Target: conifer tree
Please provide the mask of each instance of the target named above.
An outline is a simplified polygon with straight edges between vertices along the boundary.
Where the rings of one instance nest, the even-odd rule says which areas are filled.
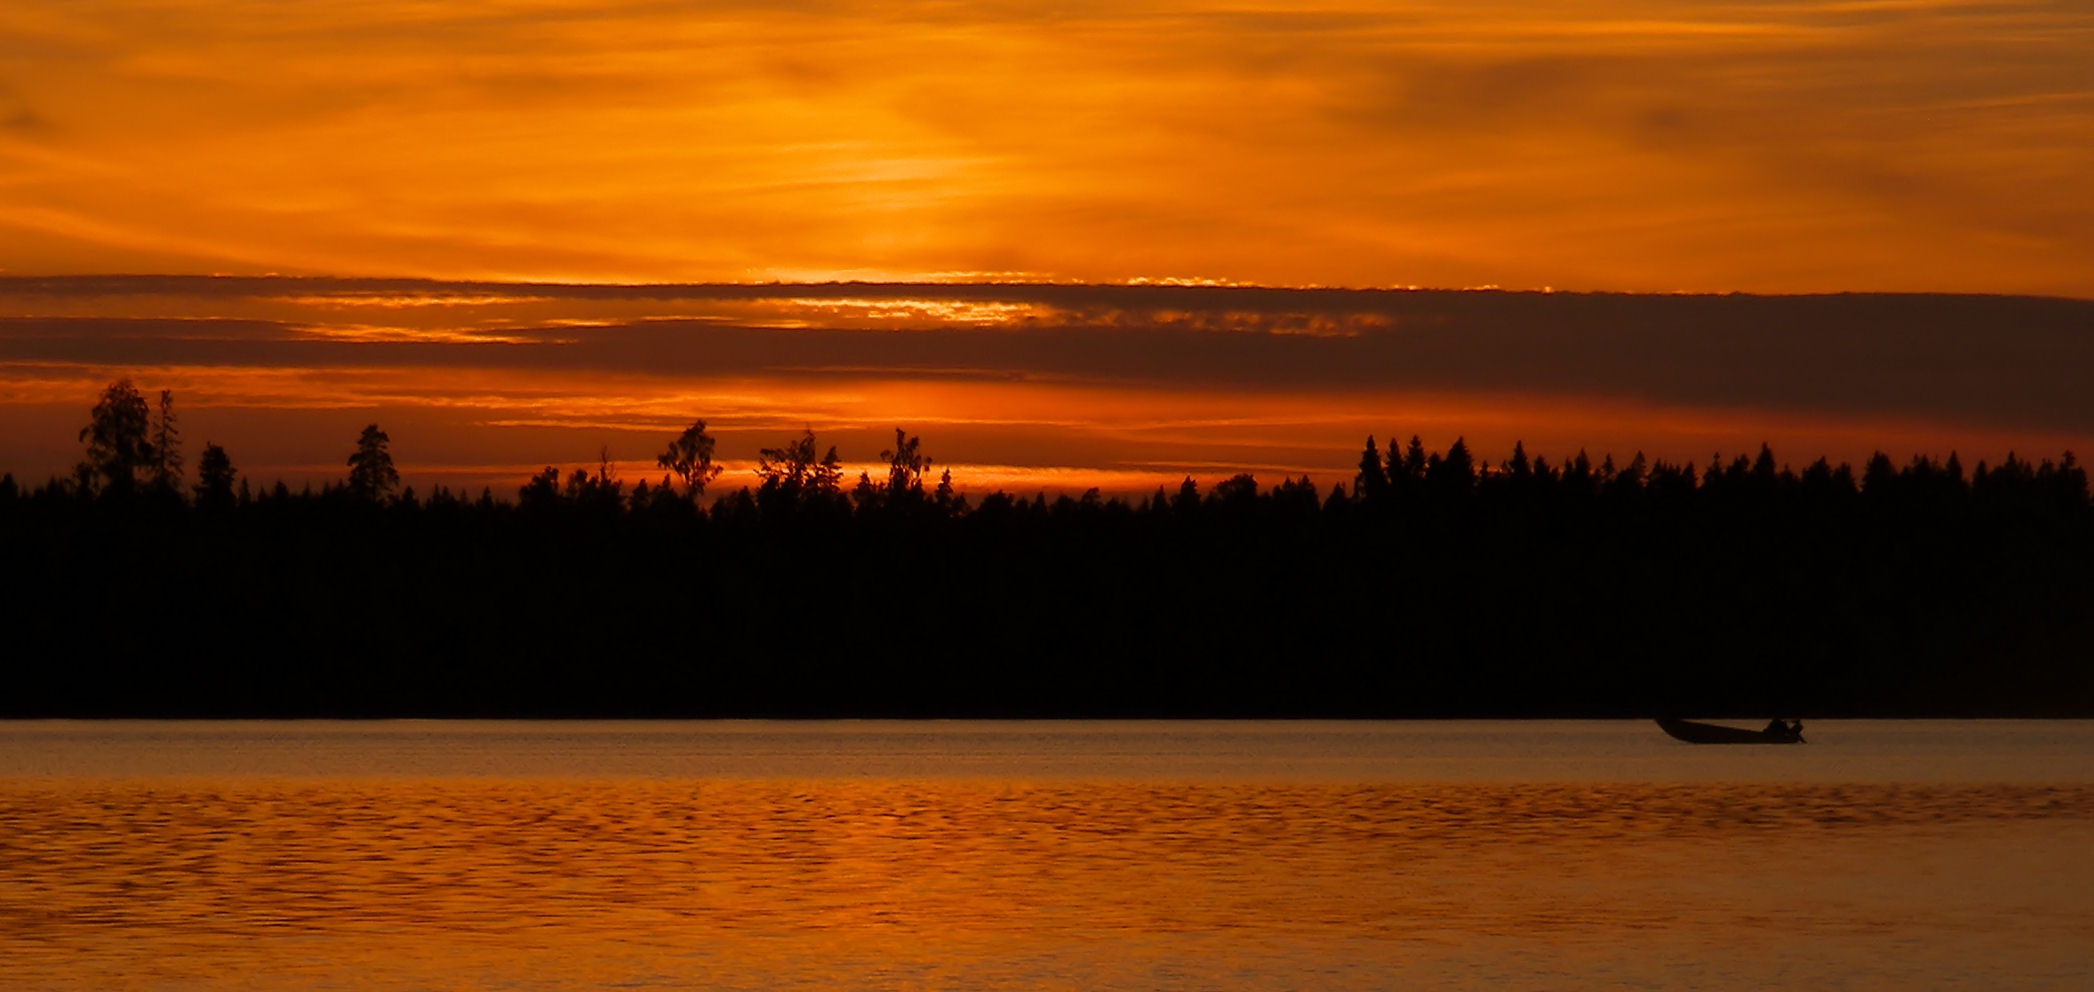
[[[351,494],[366,500],[383,500],[400,481],[388,448],[390,438],[374,423],[367,426],[360,434],[356,451],[349,456],[347,463],[350,469],[348,487]]]
[[[1354,489],[1362,498],[1371,501],[1380,497],[1388,487],[1389,478],[1374,437],[1369,435],[1360,459]]]
[[[216,507],[231,506],[234,500],[234,483],[236,474],[228,455],[221,446],[207,442],[199,463],[199,477],[195,489],[195,494],[198,505]]]
[[[153,419],[152,434],[150,443],[153,487],[156,492],[178,495],[183,475],[177,419],[172,406],[171,390],[162,389],[160,394],[157,412]]]

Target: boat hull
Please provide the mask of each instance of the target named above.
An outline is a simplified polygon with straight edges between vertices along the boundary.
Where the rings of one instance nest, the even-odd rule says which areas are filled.
[[[1799,732],[1786,729],[1780,731],[1747,729],[1673,718],[1656,718],[1661,729],[1674,739],[1697,744],[1790,744],[1804,742]]]

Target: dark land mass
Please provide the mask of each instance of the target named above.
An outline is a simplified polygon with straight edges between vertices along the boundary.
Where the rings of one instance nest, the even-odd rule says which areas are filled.
[[[548,470],[513,501],[354,487],[233,495],[225,472],[196,497],[62,481],[31,490],[0,480],[0,607],[5,617],[0,716],[1017,717],[2094,716],[2094,509],[2079,465],[2013,461],[1967,474],[1954,460],[1780,469],[1771,454],[1694,467],[1510,461],[1483,468],[1464,448],[1381,457],[1371,444],[1349,492],[1320,492],[1305,479],[1266,488],[1246,477],[1135,501],[991,496],[973,505],[943,489],[784,475],[701,509],[680,491]]]

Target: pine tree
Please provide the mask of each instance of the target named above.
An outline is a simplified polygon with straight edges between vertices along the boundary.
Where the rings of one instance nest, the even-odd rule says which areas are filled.
[[[232,505],[235,495],[234,491],[235,471],[225,449],[208,441],[199,462],[199,477],[195,490],[196,499],[199,506],[222,507]]]
[[[151,460],[154,491],[163,493],[179,494],[183,476],[183,460],[181,455],[177,419],[172,407],[171,390],[162,389],[160,393],[157,413],[153,420],[151,447]]]
[[[1389,478],[1374,437],[1369,434],[1360,458],[1354,487],[1363,499],[1372,501],[1381,497],[1388,486]]]
[[[361,499],[383,500],[400,481],[388,448],[390,438],[375,423],[367,426],[360,434],[356,451],[349,456],[347,463],[350,469],[348,487],[351,494]]]

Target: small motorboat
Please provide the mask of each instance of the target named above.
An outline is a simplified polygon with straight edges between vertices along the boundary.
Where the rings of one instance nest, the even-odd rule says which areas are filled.
[[[1776,744],[1805,743],[1800,720],[1773,719],[1765,728],[1756,730],[1660,716],[1656,721],[1662,730],[1670,736],[1684,742],[1700,744]]]

